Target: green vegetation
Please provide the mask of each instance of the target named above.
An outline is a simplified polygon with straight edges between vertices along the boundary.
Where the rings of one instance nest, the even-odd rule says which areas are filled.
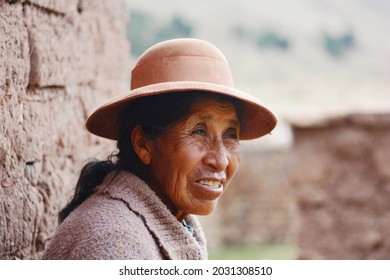
[[[170,39],[185,37],[190,37],[193,33],[193,28],[186,20],[179,16],[173,16],[167,23],[163,24],[154,20],[154,17],[141,11],[131,10],[127,27],[127,36],[131,44],[131,53],[136,56],[140,56],[146,49],[158,42]]]
[[[210,251],[209,259],[214,260],[254,260],[258,259],[279,260],[291,260],[296,259],[296,253],[297,249],[294,244],[267,243],[269,244],[259,244],[243,245],[231,247],[226,247],[222,248],[217,251]]]
[[[193,31],[192,29],[193,29],[191,25],[182,18],[177,16],[176,16],[172,18],[172,19],[167,25],[163,26],[159,29],[157,31],[155,35],[156,36],[156,40],[161,41],[171,38],[188,37],[190,37]]]
[[[343,34],[339,35],[333,35],[326,33],[324,34],[323,39],[323,45],[326,51],[331,55],[335,57],[340,57],[345,54],[345,52],[351,49],[355,44],[355,39],[354,34],[350,31],[348,31]]]
[[[258,37],[257,41],[257,45],[261,48],[271,48],[283,50],[287,50],[289,48],[290,44],[287,38],[275,32],[270,30],[271,31],[266,31],[261,33]]]
[[[152,15],[139,10],[130,10],[127,32],[127,36],[131,44],[131,53],[136,56],[140,55],[148,48],[158,42],[169,39],[185,37],[192,37],[194,33],[194,26],[181,16],[176,14],[165,22],[161,22],[161,18],[156,18]],[[279,31],[271,28],[260,30],[251,30],[241,25],[234,25],[231,30],[231,35],[243,42],[246,42],[262,50],[269,49],[284,51],[291,49],[292,44],[290,39]],[[322,36],[322,46],[325,51],[332,56],[338,58],[343,56],[348,51],[354,47],[356,43],[355,34],[351,31],[346,31],[341,34],[332,34],[325,31]]]
[[[272,29],[267,29],[260,31],[253,32],[240,25],[235,25],[231,30],[232,36],[236,37],[241,41],[245,41],[261,49],[274,49],[284,51],[288,51],[291,47],[291,40],[277,31]],[[324,50],[329,54],[334,57],[338,58],[344,55],[349,51],[356,45],[356,41],[354,33],[351,31],[345,31],[344,33],[337,35],[324,32],[322,36],[322,45]]]
[[[270,30],[262,30],[264,31],[254,33],[247,30],[241,26],[234,26],[232,29],[232,34],[236,37],[241,40],[246,40],[257,47],[261,49],[273,49],[285,51],[289,49],[291,44],[289,40],[278,32],[274,30],[268,29]]]

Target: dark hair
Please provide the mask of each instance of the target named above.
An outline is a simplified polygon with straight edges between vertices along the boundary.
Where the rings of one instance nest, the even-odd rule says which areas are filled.
[[[60,223],[76,208],[89,197],[102,182],[106,175],[110,172],[116,170],[127,170],[142,178],[145,176],[144,166],[140,161],[133,148],[130,138],[131,133],[134,127],[139,124],[145,136],[152,140],[160,136],[166,129],[186,116],[193,104],[198,101],[211,98],[218,101],[231,102],[235,108],[240,120],[242,108],[241,102],[236,99],[230,97],[208,92],[192,91],[186,92],[175,92],[140,98],[131,103],[122,116],[118,126],[117,153],[109,156],[107,160],[102,161],[94,159],[85,164],[81,171],[75,190],[74,195],[70,201],[60,212],[58,218]]]

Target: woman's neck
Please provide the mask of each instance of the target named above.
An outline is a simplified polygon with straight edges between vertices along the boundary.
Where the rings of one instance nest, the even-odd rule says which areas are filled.
[[[181,222],[190,214],[183,211],[177,209],[177,208],[163,191],[162,188],[158,187],[153,181],[153,180],[144,179],[144,180],[148,185],[156,194],[167,207],[170,211],[176,218],[179,222]]]

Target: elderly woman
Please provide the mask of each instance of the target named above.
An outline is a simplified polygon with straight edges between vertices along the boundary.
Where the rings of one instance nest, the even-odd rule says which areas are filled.
[[[276,118],[259,100],[234,88],[230,69],[224,56],[216,47],[207,42],[195,39],[178,39],[162,42],[152,47],[141,56],[132,72],[130,93],[117,97],[99,108],[88,118],[86,125],[88,130],[96,135],[117,141],[118,153],[105,161],[93,161],[86,164],[81,171],[74,196],[67,206],[59,213],[60,224],[44,255],[44,259],[207,259],[207,253],[205,236],[195,215],[206,215],[212,212],[236,171],[240,160],[239,141],[257,138],[269,133],[276,126]]]

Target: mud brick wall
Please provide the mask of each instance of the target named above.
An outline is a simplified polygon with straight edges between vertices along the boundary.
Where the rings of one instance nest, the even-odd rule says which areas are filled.
[[[341,118],[329,120],[308,126],[304,125],[294,124],[294,141],[292,165],[292,184],[299,211],[298,244],[300,248],[300,258],[305,259],[390,259],[390,114],[355,114]]]
[[[113,148],[111,144],[87,133],[84,127],[86,118],[98,104],[110,97],[128,91],[128,77],[130,69],[128,56],[129,48],[125,33],[127,18],[127,11],[124,1],[92,0],[48,0],[12,1],[0,0],[0,255],[0,259],[37,259],[41,256],[45,241],[52,235],[57,225],[57,213],[67,201],[74,186],[79,171],[85,160],[94,155],[107,156]]]

